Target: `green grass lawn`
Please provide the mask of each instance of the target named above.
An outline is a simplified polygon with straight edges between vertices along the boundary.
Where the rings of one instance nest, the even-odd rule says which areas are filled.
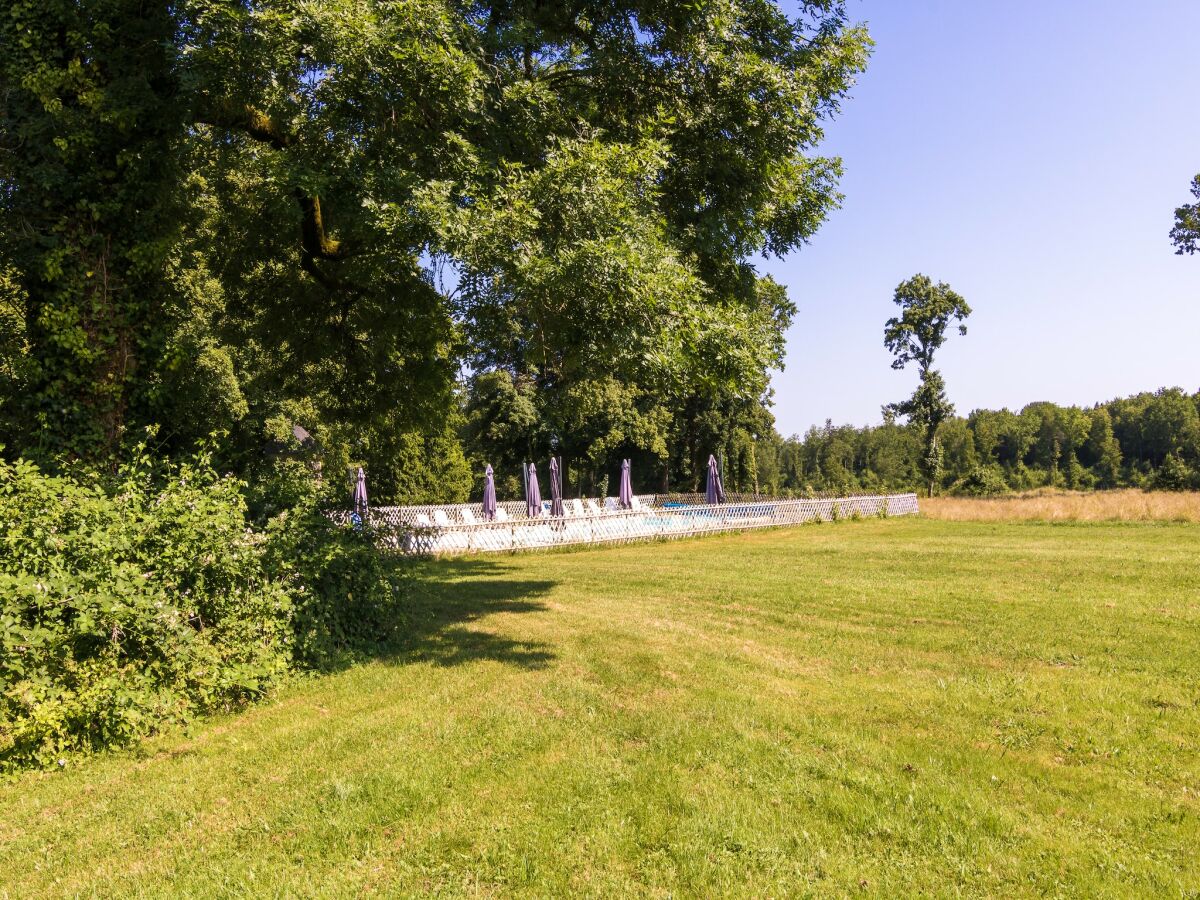
[[[408,645],[394,655],[298,684],[257,708],[158,739],[142,748],[0,783],[0,895],[562,895],[1031,894],[1196,896],[1200,891],[1200,527],[1192,525],[1008,525],[890,519],[607,549],[427,563]]]

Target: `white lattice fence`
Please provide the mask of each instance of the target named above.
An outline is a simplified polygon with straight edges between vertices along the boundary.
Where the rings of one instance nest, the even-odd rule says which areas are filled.
[[[374,508],[369,512],[370,523],[379,535],[382,546],[407,554],[447,554],[520,550],[577,544],[611,543],[800,524],[821,520],[911,515],[919,511],[915,493],[831,498],[736,500],[715,506],[639,496],[633,510],[619,510],[591,501],[567,501],[567,516],[528,518],[524,502],[501,503],[503,520],[483,522],[481,505],[401,507]],[[347,513],[336,517],[345,520]]]
[[[449,526],[466,526],[482,523],[484,519],[482,504],[477,503],[457,504],[371,507],[370,516],[372,525],[377,528],[395,528],[400,529],[438,524],[437,519],[444,518]],[[498,514],[505,522],[528,521],[526,501],[502,501],[497,504]],[[594,505],[596,513],[602,512],[606,502],[616,503],[613,497],[607,501],[578,501]],[[638,502],[649,507],[654,504],[654,495],[637,495]],[[543,510],[548,516],[550,504],[548,500],[543,502]],[[349,511],[336,514],[343,520],[349,518]],[[566,500],[567,505],[576,501]]]

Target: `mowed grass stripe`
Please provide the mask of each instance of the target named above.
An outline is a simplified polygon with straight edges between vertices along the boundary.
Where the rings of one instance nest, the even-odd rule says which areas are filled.
[[[118,754],[0,784],[0,884],[8,895],[280,896],[581,894],[585,895],[978,894],[1186,894],[1200,889],[1200,766],[1195,749],[1200,743],[1200,529],[1190,525],[1041,525],[890,519],[583,551],[424,563],[407,645],[389,656],[296,685],[263,705]]]

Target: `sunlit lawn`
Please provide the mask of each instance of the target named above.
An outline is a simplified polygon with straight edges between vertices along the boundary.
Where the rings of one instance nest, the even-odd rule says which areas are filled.
[[[395,654],[297,685],[264,705],[119,754],[0,784],[0,895],[17,897],[52,895],[652,895],[938,894],[1193,895],[1200,891],[1200,531],[1196,525],[1035,525],[889,519],[608,549],[428,563],[408,645]]]

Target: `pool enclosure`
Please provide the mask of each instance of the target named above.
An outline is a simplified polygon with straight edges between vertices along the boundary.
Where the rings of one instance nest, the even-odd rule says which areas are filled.
[[[722,503],[709,503],[705,494],[633,495],[623,508],[618,498],[563,500],[563,516],[551,516],[551,501],[543,501],[531,516],[526,501],[498,502],[493,519],[485,519],[482,503],[426,506],[371,507],[363,510],[382,547],[406,554],[450,554],[543,548],[566,545],[611,543],[800,524],[840,519],[911,515],[919,512],[916,494],[837,496],[789,499],[728,493]]]

